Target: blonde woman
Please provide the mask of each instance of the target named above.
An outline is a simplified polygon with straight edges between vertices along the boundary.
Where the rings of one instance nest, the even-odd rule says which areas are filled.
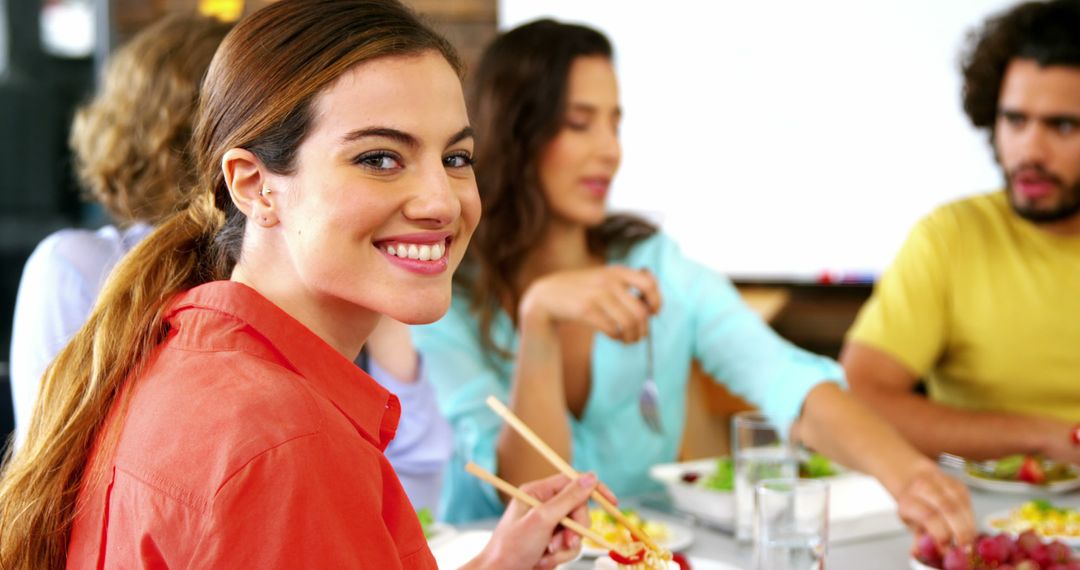
[[[210,18],[174,14],[148,27],[119,49],[111,58],[100,89],[92,101],[77,111],[69,139],[80,181],[90,199],[100,204],[114,222],[97,230],[66,229],[54,233],[38,245],[25,266],[16,300],[11,347],[11,380],[17,444],[25,438],[42,375],[49,364],[85,322],[112,267],[167,216],[179,208],[182,190],[194,182],[193,158],[188,148],[199,85],[214,53],[231,26]]]

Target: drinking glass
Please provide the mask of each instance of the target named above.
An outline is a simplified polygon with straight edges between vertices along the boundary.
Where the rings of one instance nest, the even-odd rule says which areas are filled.
[[[767,479],[757,483],[754,494],[754,570],[823,570],[828,540],[828,484],[822,480],[785,478],[781,479]]]
[[[734,414],[732,421],[732,455],[734,460],[735,536],[741,542],[747,542],[752,538],[754,498],[754,485],[764,479],[797,477],[797,463],[793,451],[763,414],[756,411],[746,411]]]

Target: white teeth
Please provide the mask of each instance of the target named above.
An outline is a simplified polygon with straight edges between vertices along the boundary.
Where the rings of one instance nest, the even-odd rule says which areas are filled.
[[[447,251],[446,245],[441,242],[431,244],[421,244],[423,245],[399,243],[392,245],[386,245],[385,250],[388,255],[395,256],[402,258],[408,258],[421,261],[434,261],[443,258]]]

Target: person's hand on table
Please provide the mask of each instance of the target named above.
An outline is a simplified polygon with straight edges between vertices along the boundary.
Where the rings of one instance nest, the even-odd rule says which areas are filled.
[[[615,497],[603,485],[599,485],[594,474],[583,474],[576,482],[561,474],[522,485],[520,489],[543,502],[542,506],[534,509],[515,499],[510,502],[484,551],[465,568],[472,569],[486,568],[512,570],[533,568],[547,570],[576,558],[581,550],[581,536],[559,526],[562,519],[567,516],[586,527],[590,525],[587,508],[590,493],[598,488],[610,500],[615,501]]]
[[[917,462],[904,474],[906,481],[894,496],[897,502],[900,518],[917,534],[928,533],[940,547],[952,544],[965,545],[972,543],[976,534],[976,526],[970,498],[966,485],[943,473],[928,458]]]
[[[1073,424],[1050,418],[1033,418],[1033,427],[1032,434],[1040,439],[1036,451],[1047,459],[1066,464],[1080,464],[1080,424]]]

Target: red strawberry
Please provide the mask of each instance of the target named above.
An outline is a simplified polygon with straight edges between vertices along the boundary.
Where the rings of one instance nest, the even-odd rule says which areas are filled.
[[[1026,455],[1017,473],[1017,480],[1038,485],[1044,483],[1046,479],[1045,472],[1041,463],[1038,459]]]

